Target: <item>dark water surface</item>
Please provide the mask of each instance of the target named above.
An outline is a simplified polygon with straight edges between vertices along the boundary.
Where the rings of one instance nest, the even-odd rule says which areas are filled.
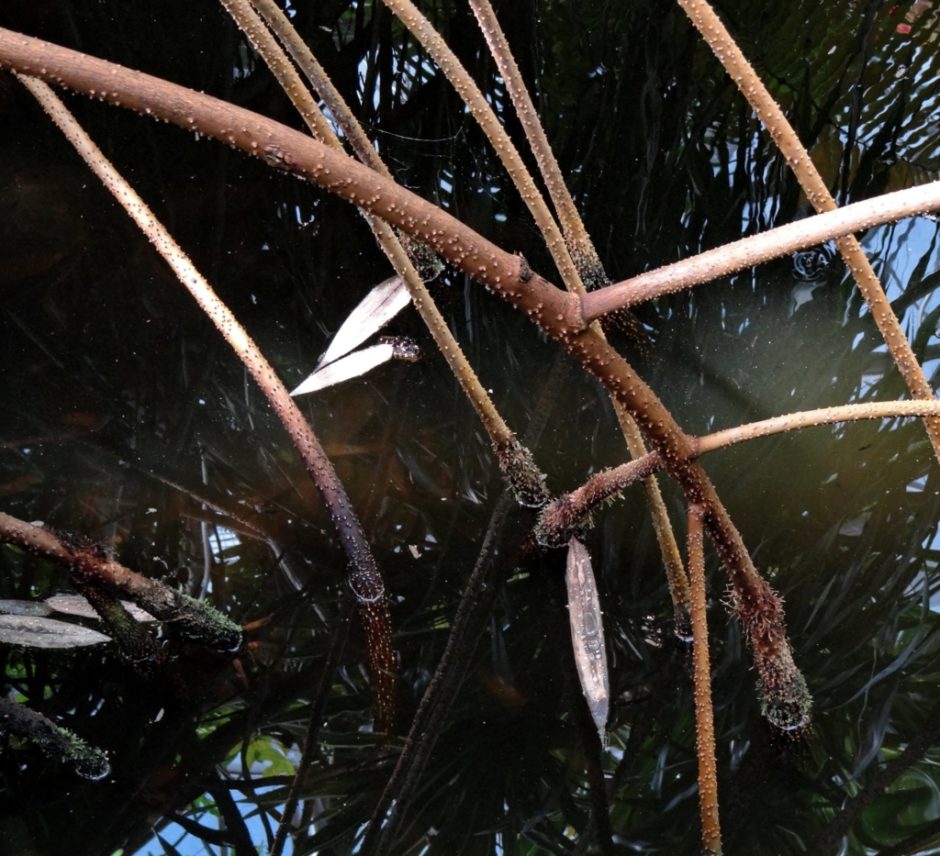
[[[112,775],[90,783],[13,740],[0,752],[0,851],[21,854],[268,853],[315,703],[324,703],[291,853],[355,853],[445,645],[464,590],[496,513],[501,485],[485,435],[412,309],[393,320],[388,332],[415,337],[427,355],[421,364],[396,363],[300,402],[351,496],[387,582],[401,675],[396,733],[384,745],[375,734],[364,637],[356,619],[346,622],[346,564],[324,507],[279,422],[219,334],[28,96],[9,76],[0,77],[0,511],[96,542],[126,565],[209,601],[240,624],[266,619],[237,661],[173,642],[169,674],[143,676],[109,647],[61,653],[0,646],[7,697],[29,704],[108,753]],[[703,462],[761,569],[784,596],[791,641],[814,698],[813,726],[793,738],[773,733],[761,717],[748,652],[726,607],[726,574],[708,555],[720,804],[726,854],[940,853],[940,598],[938,594],[938,464],[918,422],[891,420],[830,426],[757,441],[708,455]],[[445,671],[451,688],[422,745],[425,765],[391,853],[695,853],[700,846],[690,656],[674,639],[669,594],[640,488],[599,512],[588,540],[602,600],[612,687],[609,745],[602,751],[587,715],[570,652],[561,551],[515,553],[511,537],[532,521],[511,516],[471,623],[481,639]],[[794,179],[677,6],[617,0],[601,3],[502,3],[497,7],[609,274],[615,280],[807,214]],[[307,375],[350,309],[391,270],[350,206],[218,144],[75,95],[67,103],[191,255],[291,388]],[[637,308],[648,341],[611,336],[689,432],[697,434],[794,410],[907,396],[869,315],[831,246]],[[719,12],[787,112],[840,204],[938,178],[940,10],[932,3],[840,3],[722,3]],[[383,8],[339,1],[291,4],[297,26],[363,120],[397,178],[557,281],[529,217],[483,138],[434,68]],[[518,313],[449,269],[430,288],[505,419],[521,435],[543,421],[531,449],[557,493],[626,456],[607,396]],[[212,2],[6,2],[0,24],[140,69],[297,125],[287,100]],[[932,384],[938,382],[938,222],[922,216],[860,235]],[[424,4],[500,112],[509,101],[464,4]],[[6,546],[0,549],[0,597],[38,600],[71,588],[65,570]],[[685,530],[682,494],[663,478],[664,495],[680,540]],[[316,689],[325,660],[349,630],[322,698]]]

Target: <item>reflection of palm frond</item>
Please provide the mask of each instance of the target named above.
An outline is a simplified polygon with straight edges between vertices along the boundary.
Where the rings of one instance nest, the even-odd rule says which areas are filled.
[[[187,586],[201,586],[240,620],[271,615],[238,679],[222,664],[181,659],[168,686],[140,686],[106,655],[60,662],[4,650],[7,685],[111,751],[116,783],[96,791],[70,782],[68,801],[39,757],[0,775],[4,841],[23,816],[34,850],[66,853],[81,839],[91,852],[155,848],[151,817],[168,849],[270,839],[291,780],[232,760],[266,739],[291,766],[319,697],[313,689],[341,607],[344,563],[327,519],[260,400],[139,248],[115,263],[114,245],[133,245],[122,228],[77,193],[84,254],[36,261],[31,270],[56,270],[60,280],[4,287],[5,427],[0,483],[21,486],[6,497],[24,516],[62,519]],[[564,650],[566,631],[557,560],[500,551],[484,590],[467,586],[496,497],[485,440],[435,359],[402,380],[332,391],[307,404],[390,577],[406,723],[427,691],[437,707],[432,729],[413,735],[421,766],[395,846],[441,852],[582,852],[593,845],[599,778],[605,777],[615,847],[691,853],[698,840],[692,699],[685,652],[672,647],[668,594],[635,497],[605,511],[591,545],[611,664],[610,752],[600,756],[574,714],[580,691]],[[716,726],[729,852],[784,855],[833,837],[854,856],[930,830],[936,782],[938,487],[919,424],[837,425],[718,452],[707,466],[787,601],[788,621],[820,715],[800,743],[774,744],[758,722],[740,630],[719,616],[720,582],[712,580]],[[801,200],[778,155],[676,11],[659,3],[505,3],[499,11],[581,208],[611,271],[624,276],[795,216]],[[313,363],[358,298],[345,284],[383,277],[349,210],[293,181],[142,124],[89,112],[118,149],[139,156],[140,183],[171,215],[188,247],[224,272],[227,292],[281,370]],[[789,261],[638,309],[657,342],[644,373],[686,427],[701,432],[805,406],[901,396],[879,336],[836,270],[795,309]],[[938,173],[933,113],[937,56],[926,28],[897,40],[894,19],[820,3],[727,5],[728,20],[814,154],[829,186],[852,198]],[[501,168],[414,41],[378,4],[339,2],[294,5],[297,24],[366,121],[397,177],[546,271],[544,250]],[[400,735],[382,747],[369,731],[371,691],[361,667],[366,641],[354,629],[331,685],[300,797],[307,802],[294,853],[351,853],[405,750]],[[550,353],[522,322],[445,271],[440,303],[488,386],[522,426],[535,407]],[[120,39],[98,3],[74,13],[88,42],[124,45],[134,65],[165,69],[167,58],[186,57],[173,72],[233,90],[236,98],[282,109],[264,70],[231,43],[122,13]],[[937,360],[936,223],[871,232],[897,310],[922,360]],[[604,398],[568,380],[536,450],[558,489],[622,458]],[[507,95],[461,7],[435,2],[436,21],[504,117]],[[30,557],[3,550],[4,597],[26,598],[56,588],[52,573]],[[441,660],[462,609],[472,610],[474,624],[452,660]],[[678,512],[681,498],[665,486],[667,505]]]

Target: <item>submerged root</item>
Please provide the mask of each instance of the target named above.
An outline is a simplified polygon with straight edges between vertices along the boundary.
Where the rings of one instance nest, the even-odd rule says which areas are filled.
[[[749,640],[758,677],[758,691],[762,713],[773,726],[784,732],[798,731],[808,725],[811,718],[812,698],[804,677],[795,663],[787,636],[781,597],[763,580],[762,588],[757,597],[746,601],[734,595],[733,606]]]
[[[572,537],[583,536],[583,532],[593,527],[592,515],[584,513],[583,506],[576,504],[569,494],[558,498],[545,507],[540,514],[534,527],[534,536],[539,545],[549,548],[559,548],[565,546]]]
[[[10,735],[34,746],[44,755],[57,763],[71,766],[77,775],[91,781],[99,781],[110,775],[110,766],[106,754],[101,750],[88,744],[69,729],[59,726],[43,715],[22,704],[0,697],[0,734]]]
[[[494,448],[500,468],[507,480],[517,500],[523,507],[540,508],[547,504],[551,497],[545,483],[546,477],[539,469],[529,449],[522,445],[516,437],[512,436],[509,440],[498,443]]]

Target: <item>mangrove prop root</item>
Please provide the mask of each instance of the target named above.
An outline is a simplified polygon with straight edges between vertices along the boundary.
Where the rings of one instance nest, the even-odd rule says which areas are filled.
[[[795,131],[707,0],[678,0],[680,4],[765,126],[793,171],[808,200],[818,212],[835,210],[837,204]],[[933,401],[934,393],[889,301],[880,282],[858,240],[851,234],[836,239],[836,245],[848,269],[852,274],[897,368],[913,397]],[[936,457],[940,460],[940,420],[926,419],[925,426]]]
[[[385,222],[360,210],[382,250],[406,286],[412,302],[488,434],[504,473],[524,501],[539,501],[538,483],[544,479],[530,453],[523,450],[517,454],[499,455],[504,446],[515,447],[519,445],[475,373],[422,280],[422,275],[436,276],[444,265],[425,244],[400,235]],[[321,94],[334,115],[339,117],[346,137],[356,142],[355,151],[360,160],[389,179],[391,174],[365,137],[364,131],[286,17],[271,2],[263,7],[259,1],[257,13],[246,0],[220,0],[255,46],[310,129],[318,139],[335,150],[342,151],[342,145],[291,63],[267,27],[275,31]]]
[[[110,775],[110,765],[104,752],[88,744],[68,729],[56,725],[44,716],[22,704],[0,697],[0,732],[12,735],[33,745],[54,762],[71,766],[79,777],[98,782]]]
[[[52,532],[0,512],[0,541],[17,545],[31,553],[64,565],[77,580],[78,587],[95,586],[109,592],[119,592],[130,598],[157,618],[170,623],[183,638],[230,652],[238,650],[242,643],[242,628],[209,604],[179,593],[157,580],[149,579],[103,556],[93,547],[71,547]]]
[[[143,624],[135,619],[114,594],[90,582],[85,582],[81,576],[73,574],[72,579],[81,594],[91,605],[100,617],[115,641],[123,657],[131,663],[138,672],[152,675],[164,659],[163,650]]]
[[[940,401],[904,400],[841,405],[791,413],[733,427],[690,439],[695,457],[733,445],[795,430],[851,421],[921,417],[940,417]],[[600,504],[611,498],[638,480],[664,468],[659,453],[651,452],[643,457],[595,474],[577,488],[556,498],[541,511],[535,532],[538,540],[543,546],[562,547],[579,528],[587,528],[590,524],[590,514]]]
[[[781,597],[762,579],[762,590],[745,599],[733,590],[731,597],[734,610],[745,631],[752,648],[752,655],[757,672],[762,714],[775,726],[785,732],[799,731],[810,722],[812,699],[804,678],[794,662],[792,650],[788,642]]]
[[[581,529],[591,527],[590,514],[597,505],[622,490],[628,485],[653,473],[662,468],[662,461],[656,453],[649,453],[641,458],[636,458],[616,468],[602,471],[589,479],[580,487],[554,500],[541,512],[535,528],[535,537],[540,544],[547,547],[562,547]]]
[[[638,275],[584,295],[581,302],[581,319],[587,323],[613,312],[724,277],[745,269],[845,235],[940,208],[940,181],[934,181],[904,190],[896,191],[783,225],[700,253],[694,256]]]
[[[504,34],[489,0],[470,0],[470,4],[506,87],[560,222],[566,243],[584,289],[575,291],[579,294],[608,285],[609,281],[598,254],[586,230],[572,198]],[[676,616],[676,631],[680,636],[687,635],[689,602],[687,578],[673,530],[656,479],[651,476],[645,480],[648,508],[662,556]],[[639,458],[648,453],[640,432],[631,415],[619,404],[615,402],[616,415],[632,458]],[[633,333],[638,333],[639,323],[632,313],[623,312],[634,328]]]
[[[584,287],[559,228],[546,203],[515,146],[484,95],[458,58],[431,24],[410,0],[382,0],[429,53],[465,104],[468,110],[488,139],[533,217],[562,280],[568,290],[577,293],[584,292]]]
[[[124,593],[157,618],[169,624],[181,638],[228,652],[236,652],[241,646],[243,637],[241,627],[208,603],[177,592],[158,580],[149,579],[111,560],[103,560],[91,550],[77,550],[72,553],[68,564],[71,574],[89,584]]]
[[[542,508],[550,499],[545,477],[538,468],[530,450],[513,435],[507,440],[494,446],[500,469],[505,475],[518,502],[527,508]]]
[[[255,342],[147,205],[97,147],[61,101],[42,80],[18,75],[90,168],[138,226],[230,346],[261,390],[293,443],[329,512],[347,558],[347,581],[357,598],[368,643],[367,655],[375,686],[376,729],[386,732],[391,728],[397,685],[397,665],[392,648],[390,619],[383,580],[360,523],[343,485],[312,428]],[[206,632],[219,622],[208,605],[190,606],[191,617],[205,625],[200,632]]]
[[[688,501],[708,507],[707,531],[717,547],[741,602],[753,601],[762,583],[738,532],[704,471],[694,461],[690,441],[655,394],[613,348],[582,323],[579,296],[563,292],[533,272],[518,257],[506,253],[455,218],[348,157],[276,122],[173,84],[28,37],[0,30],[0,63],[56,82],[217,138],[257,156],[273,166],[308,178],[323,188],[367,210],[422,241],[477,280],[495,290],[558,341],[630,411],[649,442],[662,456],[666,470],[680,483]]]
[[[703,526],[704,510],[701,506],[691,505],[688,512],[688,566],[690,576],[694,674],[694,693],[700,810],[703,851],[708,856],[716,856],[722,852],[717,786],[718,782],[715,745],[714,718],[711,689],[711,673],[707,623]]]

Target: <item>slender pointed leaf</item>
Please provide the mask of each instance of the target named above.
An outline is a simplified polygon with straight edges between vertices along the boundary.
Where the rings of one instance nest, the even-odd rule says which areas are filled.
[[[350,352],[371,336],[380,330],[410,302],[410,296],[400,276],[393,276],[374,287],[350,314],[335,335],[330,345],[318,362],[318,369],[337,360]]]
[[[394,345],[387,343],[383,343],[359,350],[316,370],[291,392],[291,397],[315,392],[336,384],[358,377],[393,358],[394,354]]]
[[[164,856],[182,856],[179,850],[165,838],[158,833],[156,836],[164,851]]]
[[[83,596],[76,594],[62,594],[52,596],[46,599],[45,604],[55,612],[80,618],[99,619],[98,614],[91,605]],[[130,601],[122,600],[121,603],[134,619],[141,623],[150,622],[156,622],[156,618],[148,612]]]
[[[97,631],[79,625],[48,618],[16,615],[1,615],[0,620],[0,643],[4,643],[28,648],[65,649],[90,646],[110,641],[110,637]]]
[[[609,708],[610,689],[601,609],[589,553],[581,542],[573,537],[569,543],[567,559],[566,575],[569,615],[574,656],[581,685],[593,719],[603,742]]]
[[[44,603],[35,601],[11,599],[4,599],[0,601],[0,613],[13,615],[32,616],[42,617],[47,616],[53,611],[49,606]]]

